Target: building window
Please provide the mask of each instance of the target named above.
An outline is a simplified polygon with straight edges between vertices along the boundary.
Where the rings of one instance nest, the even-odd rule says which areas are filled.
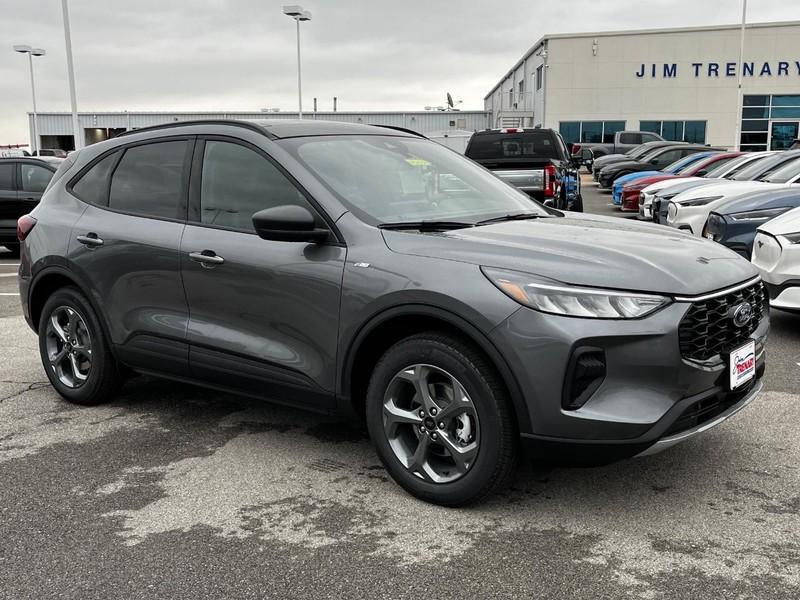
[[[536,85],[535,83],[536,90],[542,89],[543,83],[543,73],[544,65],[539,65],[536,70]]]
[[[781,150],[789,148],[797,137],[800,129],[800,95],[782,95],[745,95],[743,99],[740,144],[740,148],[747,151],[774,150]]]
[[[559,131],[566,143],[613,143],[615,133],[624,130],[626,126],[626,121],[568,121],[559,123]]]
[[[706,140],[706,121],[675,121],[671,120],[667,121],[648,120],[646,121],[640,121],[640,130],[655,133],[670,141],[683,141],[691,143],[705,144]]]

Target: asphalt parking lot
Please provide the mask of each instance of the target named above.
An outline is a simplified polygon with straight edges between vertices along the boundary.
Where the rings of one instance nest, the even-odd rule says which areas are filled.
[[[659,455],[592,469],[521,468],[512,489],[478,507],[456,510],[427,505],[410,497],[388,479],[360,427],[314,415],[142,376],[127,383],[115,404],[82,409],[62,402],[47,383],[39,362],[36,339],[20,315],[15,276],[17,261],[0,257],[0,365],[0,598],[459,598],[520,597],[559,598],[797,598],[800,590],[800,317],[773,312],[765,391],[753,405],[726,424]],[[584,194],[587,211],[615,215],[608,196],[587,185]]]

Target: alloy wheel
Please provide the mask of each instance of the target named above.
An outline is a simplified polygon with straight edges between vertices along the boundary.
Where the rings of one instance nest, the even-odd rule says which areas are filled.
[[[87,326],[83,318],[75,309],[68,306],[59,306],[51,313],[46,325],[46,347],[49,366],[55,374],[61,384],[72,389],[79,388],[87,381],[92,367],[92,350],[91,337]]]
[[[477,413],[470,397],[463,385],[454,377],[440,368],[425,364],[414,364],[398,372],[391,380],[384,395],[383,412],[384,431],[392,451],[405,468],[422,480],[435,483],[447,483],[455,481],[465,475],[474,463],[478,453],[480,442],[480,431]]]

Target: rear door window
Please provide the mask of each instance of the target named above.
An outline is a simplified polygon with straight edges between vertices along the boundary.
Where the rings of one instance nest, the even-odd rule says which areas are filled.
[[[20,177],[21,175],[20,188],[22,191],[34,193],[42,193],[46,188],[54,172],[42,166],[33,164],[22,163],[20,166]]]
[[[175,219],[180,217],[179,212],[185,192],[186,184],[184,170],[188,146],[187,139],[146,144],[127,148],[112,176],[108,206],[112,209],[144,216]]]
[[[0,190],[5,191],[13,191],[14,188],[13,177],[15,167],[15,163],[11,162],[7,162],[3,163],[0,163]]]
[[[620,135],[620,140],[619,140],[621,144],[628,144],[637,145],[642,143],[642,135],[635,133],[624,133]]]
[[[520,133],[503,133],[476,135],[472,137],[467,153],[468,157],[476,159],[530,158],[559,158],[558,149],[550,133],[543,131],[528,131]]]

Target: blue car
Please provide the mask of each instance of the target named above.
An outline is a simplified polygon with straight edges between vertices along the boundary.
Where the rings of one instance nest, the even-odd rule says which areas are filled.
[[[680,172],[698,161],[718,152],[719,151],[711,151],[707,152],[700,152],[686,156],[672,163],[659,172],[653,170],[636,172],[617,178],[614,182],[612,189],[612,200],[614,205],[621,205],[622,201],[622,189],[624,185],[632,181],[645,177],[662,174],[679,174]]]
[[[720,207],[710,214],[703,231],[703,235],[726,246],[749,260],[751,256],[757,228],[766,222],[800,205],[800,187],[780,187],[736,199]]]

